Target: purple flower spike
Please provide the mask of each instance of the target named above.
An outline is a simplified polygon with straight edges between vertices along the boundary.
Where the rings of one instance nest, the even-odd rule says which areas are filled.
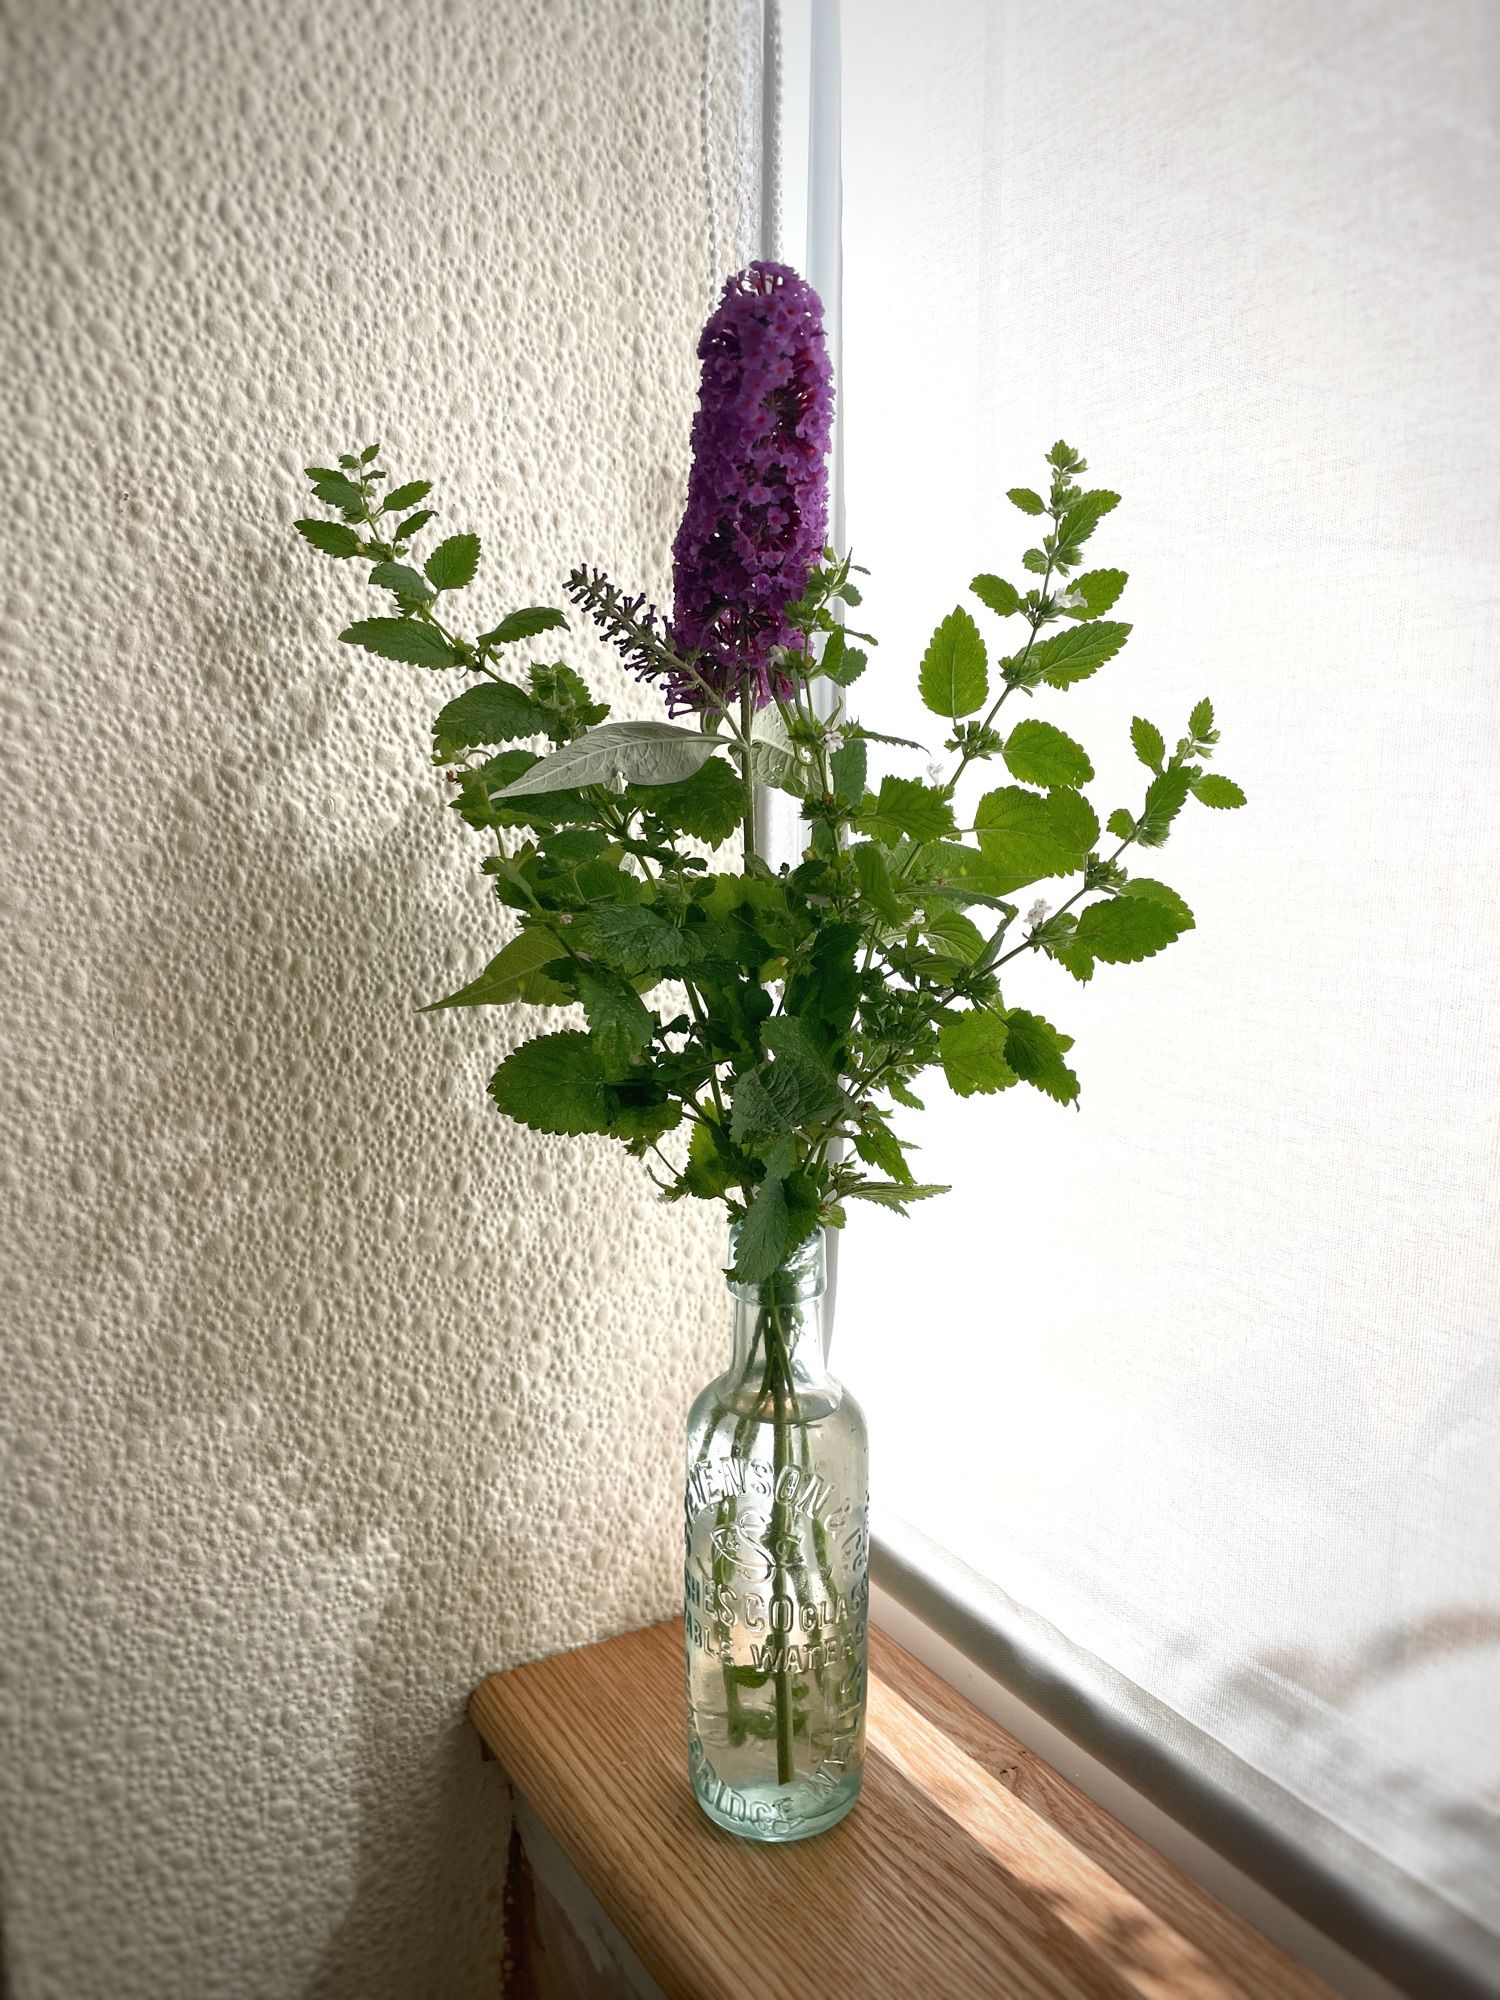
[[[694,654],[697,674],[720,693],[733,696],[748,688],[756,708],[791,689],[770,664],[772,652],[795,641],[785,608],[800,598],[824,547],[827,529],[827,470],[833,399],[832,371],[825,345],[822,302],[806,281],[786,265],[758,260],[726,282],[721,300],[705,327],[697,349],[702,363],[699,406],[691,432],[692,460],[685,513],[674,546],[674,613],[670,641],[680,655]],[[672,712],[704,707],[704,689],[688,675],[673,673],[667,681]]]

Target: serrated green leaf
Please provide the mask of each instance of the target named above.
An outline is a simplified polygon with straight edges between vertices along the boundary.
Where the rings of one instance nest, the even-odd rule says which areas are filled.
[[[654,814],[671,828],[716,847],[740,828],[745,807],[744,787],[738,774],[723,758],[711,757],[690,777],[677,783],[644,787],[626,786],[626,803]]]
[[[736,1259],[730,1275],[742,1282],[759,1283],[772,1276],[804,1242],[817,1223],[820,1207],[817,1187],[804,1172],[797,1170],[763,1181],[750,1202],[735,1236]]]
[[[1006,1058],[1007,1026],[996,1015],[977,1008],[943,1024],[938,1033],[939,1059],[950,1087],[960,1097],[997,1092],[1016,1083],[1017,1073]]]
[[[859,824],[869,829],[877,839],[891,845],[904,834],[918,840],[955,836],[956,830],[951,803],[943,791],[919,781],[887,774],[882,780],[878,797],[866,798],[858,816]]]
[[[861,894],[875,912],[887,922],[896,923],[903,919],[905,908],[896,896],[886,859],[879,847],[867,842],[855,844],[849,851],[855,867]]]
[[[1031,573],[1044,576],[1051,565],[1046,552],[1038,548],[1031,548],[1024,552],[1022,558],[1022,566]]]
[[[862,1181],[847,1188],[844,1192],[848,1198],[870,1201],[905,1215],[908,1203],[933,1198],[951,1191],[948,1185]]]
[[[1134,963],[1156,954],[1193,925],[1190,912],[1184,924],[1180,912],[1187,908],[1177,899],[1178,907],[1162,898],[1138,894],[1107,899],[1089,905],[1080,913],[1073,947],[1104,963]]]
[[[324,504],[334,508],[350,517],[358,518],[364,514],[364,498],[358,487],[340,474],[336,473],[314,480],[314,494]]]
[[[1039,880],[1072,873],[1081,867],[1092,840],[1080,839],[1093,816],[1079,793],[1058,791],[1043,795],[1012,786],[991,791],[980,800],[975,813],[976,834],[986,862],[983,886],[1001,896]]]
[[[1031,489],[1020,487],[1007,489],[1007,498],[1024,513],[1034,516],[1040,516],[1045,510],[1045,504],[1041,496]]]
[[[1185,803],[1192,788],[1194,774],[1189,767],[1170,767],[1152,780],[1147,790],[1142,814],[1137,824],[1137,839],[1142,846],[1160,846],[1168,837],[1171,825]]]
[[[774,1059],[740,1075],[735,1081],[730,1132],[736,1144],[753,1137],[787,1134],[834,1117],[843,1104],[843,1093],[833,1072],[822,1062],[803,1024],[790,1016],[764,1022],[761,1041],[774,1052]]]
[[[552,933],[539,926],[529,926],[512,939],[475,979],[448,996],[419,1010],[425,1012],[480,1005],[508,1005],[524,999],[537,1000],[540,990],[535,978],[544,968],[566,958],[565,948]],[[570,990],[545,981],[548,1004],[572,999]]]
[[[1127,898],[1140,898],[1161,903],[1174,913],[1181,931],[1195,928],[1193,913],[1180,894],[1162,882],[1146,877],[1133,877],[1120,886],[1117,892],[1119,896]]]
[[[339,639],[385,658],[433,669],[451,668],[460,664],[459,656],[435,628],[419,619],[377,618],[357,622],[340,633]]]
[[[972,579],[970,589],[991,611],[1002,617],[1012,615],[1021,609],[1021,596],[1009,582],[991,573],[981,573]]]
[[[371,585],[393,591],[399,598],[420,604],[433,596],[431,587],[420,573],[406,565],[390,561],[383,561],[375,565],[369,572],[368,580]]]
[[[1161,770],[1166,754],[1165,742],[1159,729],[1145,718],[1134,717],[1130,726],[1130,739],[1137,758],[1148,768],[1157,772]]]
[[[1064,613],[1070,619],[1081,622],[1098,618],[1115,604],[1129,579],[1127,573],[1117,569],[1102,569],[1085,573],[1072,581],[1071,590],[1082,597],[1083,602]]]
[[[936,714],[957,719],[980,709],[988,693],[987,655],[984,642],[970,613],[960,605],[941,622],[933,635],[920,666],[919,683],[923,703]]]
[[[1119,504],[1119,494],[1099,489],[1081,493],[1064,508],[1057,521],[1056,536],[1059,549],[1065,545],[1076,549],[1090,536],[1100,520]]]
[[[682,1178],[686,1191],[699,1199],[718,1199],[744,1180],[746,1170],[743,1160],[720,1133],[718,1127],[707,1122],[696,1122],[692,1131],[687,1162]]]
[[[432,481],[419,480],[404,484],[393,489],[387,494],[381,509],[382,513],[398,512],[414,505],[426,497],[431,490]]]
[[[1125,808],[1118,808],[1111,813],[1106,823],[1108,831],[1118,839],[1129,840],[1135,832],[1135,819]]]
[[[499,796],[512,799],[536,792],[612,783],[620,779],[635,785],[655,786],[676,783],[691,775],[723,745],[718,738],[658,720],[602,724],[540,759]]]
[[[1193,793],[1202,804],[1217,809],[1230,809],[1242,806],[1246,803],[1246,795],[1239,785],[1227,777],[1216,773],[1208,773],[1197,778],[1192,785]]]
[[[392,543],[398,543],[407,540],[435,517],[434,510],[422,509],[411,514],[397,524],[391,535]]]
[[[1027,719],[1018,724],[1003,746],[1002,755],[1011,774],[1020,781],[1031,784],[1076,786],[1094,779],[1094,767],[1082,746],[1064,732],[1041,720]]]
[[[1127,623],[1100,620],[1073,626],[1036,645],[1029,656],[1028,667],[1053,687],[1064,688],[1089,677],[1122,649],[1133,627]]]
[[[609,1076],[617,1076],[650,1044],[658,1017],[647,1007],[633,987],[622,980],[608,977],[592,969],[579,970],[578,991],[587,1017],[590,1035]]]
[[[543,720],[529,694],[508,682],[487,681],[470,688],[440,710],[433,724],[433,755],[443,761],[470,747],[499,744],[539,732]]]
[[[446,538],[431,551],[424,564],[425,573],[435,590],[444,591],[465,587],[476,573],[480,557],[480,540],[476,534],[457,534]]]
[[[557,1134],[603,1133],[609,1129],[610,1112],[603,1061],[587,1033],[568,1031],[540,1037],[522,1044],[509,1055],[490,1079],[489,1093],[500,1109],[530,1129]]]
[[[636,903],[617,903],[586,912],[573,920],[569,937],[580,948],[633,978],[646,973],[663,974],[687,971],[702,961],[717,934],[703,927],[703,934],[675,925],[653,908]]]
[[[861,1160],[882,1170],[893,1182],[909,1186],[913,1184],[914,1178],[906,1161],[904,1150],[893,1132],[882,1122],[872,1119],[853,1135],[854,1150]]]
[[[1042,1017],[1024,1010],[1011,1010],[1007,1017],[1006,1058],[1019,1077],[1064,1105],[1078,1098],[1080,1087],[1077,1076],[1061,1059],[1072,1046],[1072,1038],[1061,1033]]]
[[[976,925],[958,909],[944,904],[923,912],[921,932],[933,949],[962,962],[977,963],[985,951],[985,938]]]
[[[830,758],[830,771],[836,792],[846,799],[855,800],[862,796],[866,782],[868,755],[864,740],[847,736]]]
[[[1201,742],[1208,737],[1214,726],[1214,713],[1211,701],[1205,697],[1195,705],[1190,715],[1189,728],[1191,735]]]
[[[494,628],[480,635],[475,643],[486,650],[533,637],[550,630],[567,628],[567,621],[563,612],[551,607],[525,607],[509,614]]]
[[[355,529],[345,524],[317,519],[304,519],[294,522],[295,528],[312,547],[332,557],[345,558],[357,555],[361,548],[361,540]]]

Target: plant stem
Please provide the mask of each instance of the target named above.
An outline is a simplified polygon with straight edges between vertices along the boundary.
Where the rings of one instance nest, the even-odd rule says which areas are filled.
[[[743,820],[744,836],[744,860],[746,873],[750,859],[757,853],[757,836],[754,779],[750,743],[753,717],[750,692],[748,686],[740,691],[740,709],[739,750],[742,768],[745,799]]]
[[[792,1465],[792,1445],[790,1416],[791,1388],[789,1358],[773,1276],[767,1309],[769,1345],[772,1332],[775,1336],[778,1381],[773,1387],[773,1497],[771,1534],[775,1567],[773,1587],[776,1597],[788,1596],[784,1549],[789,1530],[786,1503],[779,1495],[782,1473]],[[784,1655],[789,1641],[783,1636],[783,1658],[774,1671],[778,1785],[789,1785],[795,1777],[794,1724],[789,1670]]]

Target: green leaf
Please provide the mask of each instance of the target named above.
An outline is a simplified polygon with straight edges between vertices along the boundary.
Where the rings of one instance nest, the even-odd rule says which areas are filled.
[[[836,1115],[845,1100],[837,1079],[822,1061],[802,1022],[786,1016],[764,1022],[761,1041],[773,1051],[776,1059],[741,1074],[735,1081],[730,1135],[737,1144],[750,1137],[794,1132],[805,1126],[824,1122]]]
[[[347,558],[359,554],[362,544],[358,534],[354,528],[344,524],[318,519],[302,519],[294,523],[297,530],[312,547],[332,557]]]
[[[567,628],[567,621],[563,612],[551,607],[526,607],[510,613],[494,628],[480,635],[475,643],[486,650],[537,636],[546,631]]]
[[[1075,933],[1059,957],[1079,978],[1089,977],[1078,962],[1084,959],[1113,963],[1139,962],[1159,952],[1193,925],[1190,912],[1184,924],[1178,910],[1165,900],[1139,895],[1109,899],[1091,904],[1081,912]]]
[[[1148,877],[1133,877],[1119,887],[1118,895],[1127,898],[1140,898],[1161,903],[1174,913],[1181,932],[1195,927],[1193,913],[1182,897],[1166,884]]]
[[[642,787],[627,786],[625,797],[628,804],[652,813],[673,829],[717,847],[740,827],[746,805],[742,779],[723,758],[711,757],[690,777],[675,783]]]
[[[921,925],[922,933],[932,948],[962,962],[977,963],[985,951],[985,938],[973,921],[957,909],[944,903],[924,912]]]
[[[723,745],[716,737],[658,720],[602,724],[544,757],[497,796],[514,798],[537,792],[613,782],[622,778],[631,784],[651,786],[673,784],[690,776]]]
[[[431,491],[432,481],[418,480],[394,488],[387,494],[381,509],[382,513],[398,512],[415,505]]]
[[[1017,725],[1002,748],[1002,756],[1012,775],[1023,783],[1076,786],[1094,779],[1094,767],[1082,746],[1064,732],[1041,720],[1027,719]]]
[[[921,661],[919,684],[923,703],[936,714],[955,719],[980,709],[988,693],[987,653],[981,636],[971,614],[960,605],[939,624]]]
[[[339,634],[341,641],[358,646],[381,657],[433,669],[449,668],[460,664],[459,656],[435,628],[420,619],[377,618],[356,622]]]
[[[367,579],[372,586],[391,590],[401,599],[419,603],[429,600],[433,594],[431,587],[420,573],[406,565],[390,561],[383,561],[373,566]]]
[[[731,956],[735,935],[722,926],[711,924],[678,927],[651,907],[627,901],[592,909],[574,919],[569,936],[582,949],[632,977],[648,973],[663,975],[688,971],[710,958]]]
[[[1024,1010],[1012,1010],[1007,1017],[1006,1058],[1020,1078],[1061,1103],[1070,1103],[1078,1097],[1080,1088],[1077,1076],[1062,1060],[1063,1054],[1073,1046],[1072,1038],[1061,1033],[1042,1017]]]
[[[391,539],[393,543],[399,543],[409,539],[435,517],[434,510],[424,509],[412,513],[399,523],[392,532]]]
[[[1171,825],[1185,803],[1192,788],[1194,774],[1189,767],[1171,767],[1154,778],[1147,789],[1142,815],[1137,825],[1137,840],[1143,846],[1160,846],[1168,837]]]
[[[609,1129],[611,1109],[606,1093],[603,1060],[587,1034],[569,1030],[536,1038],[519,1046],[505,1060],[490,1080],[489,1093],[501,1110],[531,1129],[556,1134],[602,1133]]]
[[[960,1097],[997,1092],[1017,1082],[1017,1072],[1006,1059],[1007,1025],[999,1017],[985,1010],[976,1008],[942,1024],[938,1037],[939,1059],[950,1087]]]
[[[585,1008],[590,1034],[608,1073],[613,1076],[626,1069],[637,1055],[649,1046],[658,1020],[631,985],[619,979],[609,978],[591,969],[582,969],[578,978],[579,996]]]
[[[849,851],[855,867],[861,894],[877,914],[889,923],[897,923],[903,920],[905,908],[896,896],[886,859],[879,847],[867,842],[855,844]]]
[[[423,565],[426,575],[436,591],[444,591],[464,587],[472,580],[477,570],[480,556],[480,540],[476,534],[458,534],[446,538],[431,551]]]
[[[744,1163],[724,1139],[717,1126],[706,1122],[696,1122],[691,1135],[687,1163],[682,1178],[685,1191],[701,1199],[717,1199],[742,1181],[745,1171]]]
[[[1136,823],[1131,814],[1124,807],[1111,812],[1106,824],[1110,833],[1120,840],[1128,840],[1134,835]]]
[[[887,774],[882,780],[878,797],[866,799],[858,815],[859,823],[888,845],[904,834],[918,840],[956,835],[956,830],[951,803],[943,792],[920,781]]]
[[[1053,687],[1064,688],[1089,677],[1121,650],[1132,628],[1130,624],[1112,621],[1087,622],[1058,633],[1034,647],[1026,664]]]
[[[1190,734],[1200,742],[1208,738],[1214,727],[1214,713],[1211,701],[1205,697],[1197,703],[1191,712],[1189,723]]]
[[[744,1283],[759,1283],[773,1275],[816,1227],[821,1205],[816,1185],[799,1169],[783,1176],[767,1176],[751,1200],[735,1237],[736,1259],[730,1275]]]
[[[1077,792],[1055,791],[1044,796],[1018,787],[1004,787],[988,793],[980,800],[975,813],[976,832],[985,860],[984,887],[1001,896],[1040,879],[1073,873],[1082,866],[1092,840],[1079,840],[1088,825],[1078,808],[1088,806]]]
[[[334,473],[314,480],[314,493],[321,502],[349,516],[360,517],[364,511],[364,498],[357,486],[339,474]]]
[[[564,947],[553,934],[539,926],[525,928],[513,938],[475,979],[443,999],[422,1007],[422,1012],[481,1005],[504,1005],[539,997],[532,978],[548,965],[567,958]],[[554,1002],[572,999],[569,990],[551,985]]]
[[[847,800],[858,800],[863,794],[866,781],[868,754],[863,740],[847,736],[830,758],[830,772],[836,792]]]
[[[1040,495],[1031,489],[1020,487],[1007,490],[1007,496],[1015,506],[1028,515],[1039,516],[1045,511],[1045,504]]]
[[[989,573],[982,573],[971,580],[970,589],[991,611],[1002,617],[1012,615],[1021,609],[1021,596],[1008,581]]]
[[[901,1144],[887,1125],[866,1113],[868,1121],[854,1136],[853,1144],[858,1157],[870,1165],[881,1168],[893,1181],[910,1186],[914,1181]]]
[[[1115,569],[1103,569],[1085,573],[1072,581],[1071,590],[1082,597],[1082,603],[1064,614],[1075,621],[1084,621],[1097,618],[1113,606],[1121,594],[1128,580],[1127,572]]]
[[[466,774],[451,806],[474,829],[522,826],[545,828],[561,823],[583,821],[595,816],[595,806],[588,793],[569,789],[539,793],[509,802],[501,796],[507,786],[539,761],[535,753],[521,749],[503,750]]]
[[[1193,783],[1192,790],[1199,801],[1205,805],[1217,809],[1230,809],[1242,806],[1246,803],[1246,795],[1238,784],[1225,776],[1213,772],[1198,777]]]
[[[1120,495],[1101,488],[1080,493],[1067,503],[1059,517],[1057,529],[1059,541],[1080,542],[1090,534],[1102,518],[1119,506]]]
[[[947,1185],[862,1181],[845,1189],[846,1198],[870,1201],[905,1215],[910,1202],[933,1198],[951,1191]]]
[[[507,682],[489,681],[473,686],[445,706],[436,717],[433,726],[433,755],[444,762],[466,748],[498,744],[537,733],[543,721],[529,694]]]
[[[1165,742],[1159,729],[1145,718],[1134,717],[1130,726],[1131,743],[1138,759],[1151,770],[1159,773],[1166,758]]]

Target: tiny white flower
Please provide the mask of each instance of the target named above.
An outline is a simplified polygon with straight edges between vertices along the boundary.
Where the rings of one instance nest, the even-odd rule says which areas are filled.
[[[1083,607],[1085,601],[1081,592],[1074,588],[1054,596],[1053,602],[1056,609],[1066,610]]]
[[[942,781],[942,766],[937,761],[931,761],[927,766],[926,771],[927,779],[931,784],[936,785]]]
[[[1049,913],[1050,905],[1044,900],[1039,898],[1033,904],[1027,913],[1026,922],[1031,926],[1036,927],[1044,923]]]

